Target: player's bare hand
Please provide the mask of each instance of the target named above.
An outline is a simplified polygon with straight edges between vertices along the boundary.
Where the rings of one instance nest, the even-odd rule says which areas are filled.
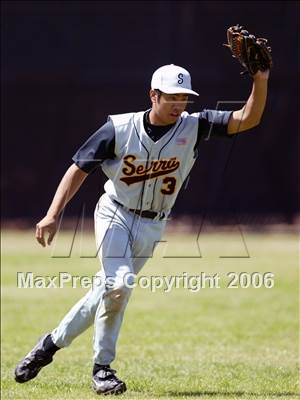
[[[54,237],[57,230],[57,222],[56,218],[46,215],[41,221],[37,223],[36,228],[36,232],[35,236],[38,242],[44,247],[46,246],[46,239],[45,237],[48,232],[48,235],[47,244],[50,245]]]

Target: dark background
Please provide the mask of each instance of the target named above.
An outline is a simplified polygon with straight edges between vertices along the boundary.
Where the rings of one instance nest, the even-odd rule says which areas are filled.
[[[148,93],[152,72],[161,65],[172,63],[188,68],[192,76],[193,88],[201,94],[189,108],[190,113],[205,108],[215,108],[218,101],[228,101],[222,109],[238,109],[239,105],[230,102],[246,100],[251,91],[251,78],[239,76],[241,68],[222,44],[226,41],[226,28],[239,22],[257,36],[267,37],[273,51],[274,67],[271,74],[267,106],[260,126],[231,140],[215,139],[202,143],[198,160],[189,179],[187,189],[181,191],[174,210],[175,214],[247,215],[250,220],[260,216],[277,216],[286,222],[292,223],[299,212],[299,124],[299,56],[300,52],[299,29],[300,3],[289,1],[95,1],[2,1],[1,121],[2,127],[2,218],[24,218],[38,220],[46,212],[60,178],[71,163],[71,157],[88,136],[104,123],[108,114],[138,111],[149,108]],[[86,203],[87,214],[91,215],[98,197],[103,191],[104,175],[98,171],[90,176],[68,208],[67,215],[76,215],[82,202]]]

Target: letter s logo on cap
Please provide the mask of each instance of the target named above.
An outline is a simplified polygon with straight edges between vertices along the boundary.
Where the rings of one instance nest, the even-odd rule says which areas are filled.
[[[178,84],[182,84],[183,82],[183,75],[184,74],[180,73],[178,75]]]

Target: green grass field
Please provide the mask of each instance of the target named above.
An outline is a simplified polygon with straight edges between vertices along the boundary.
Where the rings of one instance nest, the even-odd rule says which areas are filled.
[[[299,398],[299,248],[298,237],[294,234],[262,234],[246,233],[245,238],[250,258],[240,258],[246,253],[238,235],[225,233],[203,234],[199,241],[202,258],[197,257],[197,245],[194,237],[187,234],[168,237],[169,245],[161,243],[141,273],[145,275],[180,275],[184,272],[190,275],[198,275],[202,272],[220,275],[220,288],[203,288],[195,293],[182,287],[166,293],[161,289],[155,292],[137,287],[134,291],[128,306],[118,345],[117,358],[112,366],[118,370],[118,375],[127,382],[128,391],[120,398],[135,399],[291,399]],[[70,258],[51,257],[51,248],[43,249],[35,243],[33,232],[21,232],[5,231],[2,237],[2,399],[58,399],[93,399],[100,398],[89,388],[92,364],[92,328],[87,331],[73,342],[71,346],[58,352],[53,363],[43,369],[35,380],[22,385],[14,382],[13,373],[15,365],[32,347],[40,335],[54,328],[64,314],[87,291],[81,288],[17,289],[17,272],[32,272],[41,276],[56,275],[61,271],[92,276],[98,269],[98,259],[80,257],[80,252],[84,255],[94,255],[94,240],[92,234],[85,234],[82,243],[75,241],[74,252]],[[274,288],[227,288],[229,272],[274,273]],[[65,233],[59,235],[54,255],[68,254],[72,235]],[[187,258],[188,254],[196,257]]]

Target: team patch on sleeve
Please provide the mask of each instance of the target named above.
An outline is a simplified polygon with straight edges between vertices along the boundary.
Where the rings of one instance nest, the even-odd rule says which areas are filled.
[[[187,142],[187,138],[183,137],[179,137],[175,139],[177,140],[175,141],[177,145],[186,145],[188,141]]]

